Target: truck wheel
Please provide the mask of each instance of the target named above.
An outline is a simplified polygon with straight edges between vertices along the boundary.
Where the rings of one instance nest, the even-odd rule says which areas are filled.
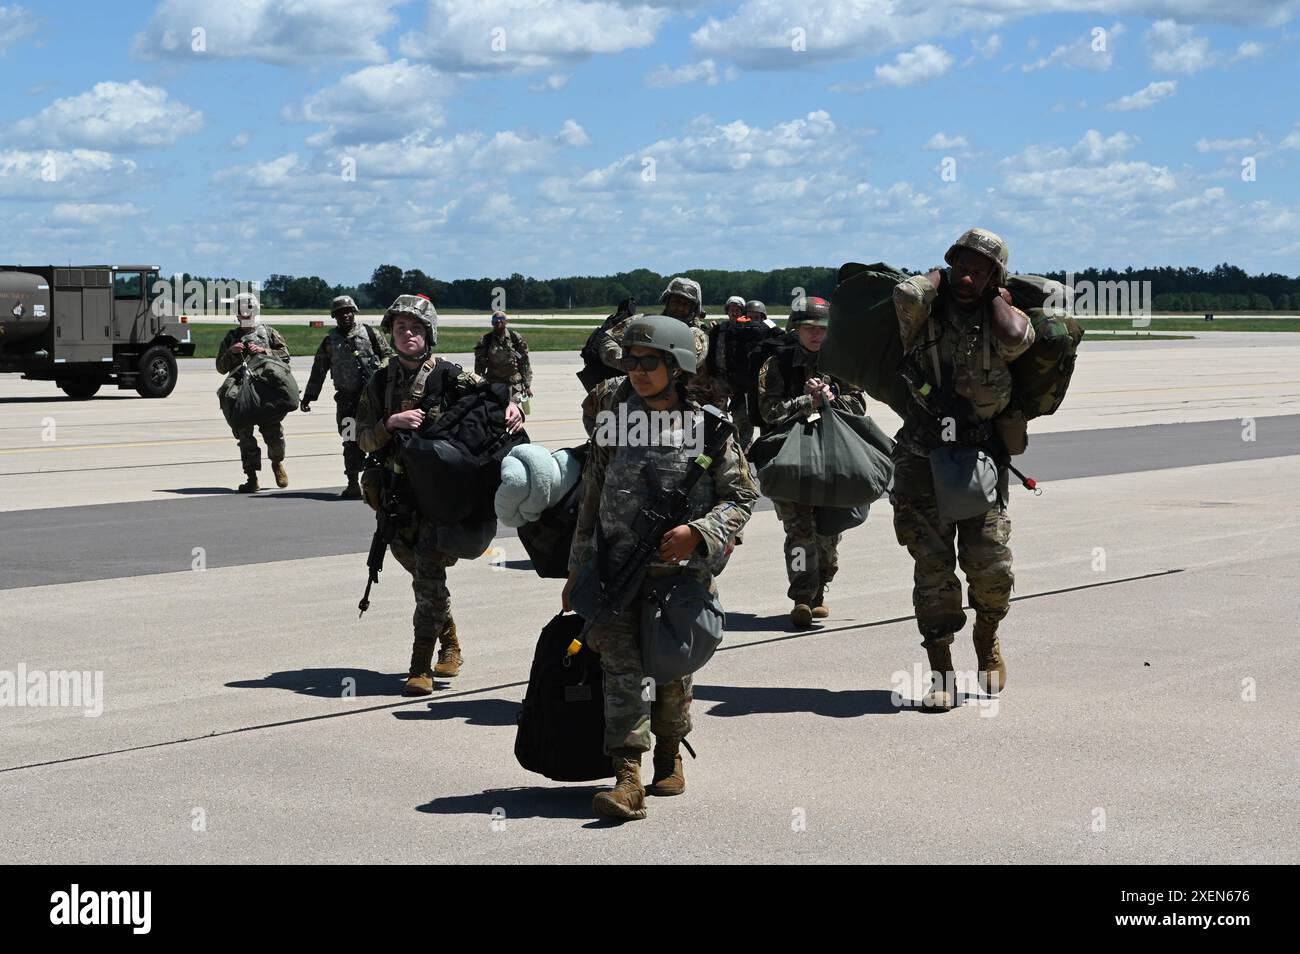
[[[159,345],[151,348],[142,355],[137,365],[138,373],[136,390],[143,398],[165,398],[173,391],[177,380],[177,364],[174,356],[166,346]]]
[[[69,397],[75,400],[84,400],[93,397],[101,387],[102,382],[97,380],[84,378],[77,378],[57,381],[57,385]]]

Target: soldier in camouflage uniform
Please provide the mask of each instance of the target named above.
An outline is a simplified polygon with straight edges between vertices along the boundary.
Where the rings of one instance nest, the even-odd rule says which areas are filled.
[[[759,405],[765,425],[773,429],[828,405],[858,416],[867,412],[864,392],[818,371],[818,358],[829,324],[829,304],[824,298],[805,298],[803,309],[791,312],[787,326],[796,332],[797,339],[764,362],[759,372]],[[777,515],[785,530],[784,552],[789,583],[788,597],[794,602],[790,620],[798,629],[810,626],[813,620],[827,617],[829,611],[825,601],[826,591],[837,572],[839,535],[817,533],[815,507],[774,500]]]
[[[351,296],[339,296],[332,300],[331,313],[337,326],[325,336],[316,352],[308,384],[300,402],[300,410],[309,414],[311,402],[318,400],[327,371],[333,378],[337,428],[343,440],[346,486],[339,496],[345,499],[359,499],[361,495],[358,479],[364,466],[364,456],[355,439],[357,409],[363,389],[370,376],[393,353],[386,338],[367,325],[356,322],[357,308]]]
[[[485,382],[476,375],[432,354],[437,338],[437,313],[429,299],[419,295],[401,295],[387,311],[381,327],[392,334],[396,353],[370,378],[360,400],[357,415],[357,438],[363,452],[383,457],[383,466],[393,471],[392,479],[401,479],[394,447],[394,431],[417,430],[434,419],[471,389]],[[463,662],[446,581],[446,569],[457,561],[434,546],[436,526],[412,510],[410,522],[401,528],[389,549],[411,576],[415,600],[413,648],[405,690],[408,695],[429,695],[433,690],[433,676],[457,676]],[[507,424],[516,429],[523,421],[518,406],[511,404],[507,412]],[[372,480],[379,476],[369,472],[363,477],[368,501],[376,500]],[[434,648],[441,641],[437,666],[433,665]]]
[[[234,302],[238,327],[229,331],[218,348],[216,369],[226,376],[255,354],[267,354],[288,364],[290,359],[287,343],[279,332],[259,320],[260,303],[254,295],[245,293],[236,296]],[[241,493],[253,493],[259,490],[258,472],[261,468],[261,450],[251,425],[231,428],[237,440],[246,481],[236,489]],[[283,428],[281,419],[259,426],[278,488],[288,487],[288,478],[283,463],[286,452]]]
[[[507,328],[507,316],[498,310],[491,317],[492,331],[484,335],[475,347],[475,372],[491,383],[502,383],[509,387],[512,401],[522,406],[532,395],[532,373],[527,344],[521,335]]]
[[[725,306],[727,319],[713,324],[709,331],[708,363],[715,402],[728,411],[737,430],[737,439],[742,449],[748,451],[754,437],[754,423],[751,419],[749,403],[754,385],[749,379],[749,368],[753,355],[766,338],[779,333],[767,317],[765,305],[757,300],[747,303],[738,296],[731,296]],[[743,380],[750,391],[746,392],[739,382]]]
[[[985,229],[970,229],[944,255],[949,267],[913,277],[895,287],[894,298],[913,397],[894,451],[895,476],[891,491],[896,537],[914,559],[914,607],[933,677],[922,704],[941,711],[956,705],[955,678],[950,648],[955,635],[965,624],[961,587],[954,570],[959,562],[966,576],[970,601],[977,614],[973,634],[981,686],[994,694],[1005,685],[1006,671],[997,636],[998,623],[1006,616],[1014,581],[1006,500],[1006,470],[1000,473],[998,503],[983,514],[950,524],[941,521],[929,459],[930,451],[948,441],[975,446],[989,442],[994,419],[1008,407],[1013,386],[1009,363],[1024,353],[1035,339],[1029,318],[1013,305],[1004,286],[1009,251],[1003,239]],[[942,395],[945,412],[935,402]]]
[[[606,748],[613,760],[617,783],[612,791],[598,793],[592,806],[598,816],[619,819],[645,818],[645,794],[640,775],[641,758],[655,735],[651,795],[680,795],[686,785],[678,746],[690,730],[691,677],[658,685],[651,702],[646,698],[638,636],[642,599],[635,599],[626,611],[588,632],[589,646],[600,655],[605,680]],[[600,560],[617,567],[636,543],[629,527],[652,489],[645,467],[653,460],[666,484],[683,478],[698,453],[689,440],[649,439],[627,443],[635,424],[611,446],[599,437],[593,441],[563,597],[566,612],[578,571],[595,556],[593,539],[600,524]],[[647,575],[696,574],[710,585],[727,561],[736,535],[750,517],[757,493],[743,455],[730,438],[723,451],[691,491],[687,520],[661,537],[657,559],[650,564]],[[681,323],[663,316],[635,318],[627,327],[622,343],[627,377],[607,379],[594,387],[600,410],[632,419],[653,411],[676,411],[690,419],[700,407],[688,398],[684,384],[697,368],[694,338]]]
[[[698,282],[684,277],[675,277],[669,282],[660,299],[663,309],[662,314],[675,318],[691,327],[694,339],[700,373],[694,383],[701,386],[708,348],[708,336],[703,324],[704,313],[702,301],[702,291]],[[644,316],[633,315],[610,327],[600,342],[598,350],[603,363],[616,370],[621,370],[620,362],[623,356],[621,341],[630,322]]]

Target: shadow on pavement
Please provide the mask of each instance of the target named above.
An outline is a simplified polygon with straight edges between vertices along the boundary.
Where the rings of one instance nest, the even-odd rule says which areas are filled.
[[[441,720],[463,718],[468,725],[487,726],[515,726],[521,706],[519,702],[501,699],[458,699],[442,702],[432,701],[426,709],[414,709],[393,711],[394,718],[405,720]]]
[[[835,691],[826,689],[782,687],[740,687],[695,685],[693,695],[695,700],[718,703],[706,711],[711,716],[738,716],[760,714],[808,713],[833,718],[854,718],[865,715],[898,713],[906,707],[895,706],[891,690],[873,689]]]
[[[404,676],[360,669],[342,668],[323,668],[274,672],[264,678],[230,682],[225,685],[232,688],[277,689],[288,690],[311,696],[334,698],[342,698],[346,689],[345,680],[353,679],[353,695],[357,697],[389,696],[396,697],[402,696]]]
[[[589,785],[565,787],[558,783],[554,786],[540,786],[490,790],[477,794],[450,796],[438,798],[417,807],[417,811],[430,814],[463,814],[491,816],[498,808],[504,813],[503,820],[525,818],[592,819],[591,805],[594,795],[605,786]]]
[[[794,631],[787,613],[761,617],[752,614],[741,612],[727,612],[725,622],[725,632],[777,632]],[[815,627],[797,632],[815,632]]]

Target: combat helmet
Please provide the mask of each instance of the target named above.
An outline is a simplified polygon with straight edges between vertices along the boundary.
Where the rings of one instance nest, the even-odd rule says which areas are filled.
[[[625,353],[635,346],[650,348],[669,354],[677,367],[688,374],[696,374],[698,363],[693,330],[682,322],[668,316],[642,316],[634,319],[626,326],[621,341],[621,346]]]
[[[830,304],[826,299],[818,297],[805,297],[803,301],[803,307],[799,310],[792,311],[787,321],[787,328],[794,328],[804,324],[822,327],[829,327],[830,319]]]
[[[428,348],[432,349],[437,343],[437,312],[431,300],[423,295],[402,294],[398,297],[387,310],[381,322],[381,329],[391,336],[393,322],[396,316],[405,315],[416,318],[425,325]]]
[[[972,228],[963,233],[945,253],[944,260],[949,266],[953,265],[960,250],[969,249],[991,260],[997,268],[997,282],[1000,287],[1006,280],[1009,251],[1007,243],[998,235],[988,230],[980,228]]]

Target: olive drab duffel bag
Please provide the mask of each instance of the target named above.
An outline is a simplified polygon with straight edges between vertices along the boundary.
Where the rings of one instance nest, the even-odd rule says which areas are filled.
[[[1009,365],[1013,380],[1012,407],[1023,414],[1026,420],[1055,413],[1064,399],[1074,370],[1078,347],[1085,332],[1068,308],[1072,303],[1064,285],[1051,279],[1033,275],[1010,275],[1006,285],[1016,306],[1027,314],[1035,331],[1035,341],[1026,352]]]
[[[544,627],[537,642],[524,702],[518,716],[514,754],[522,768],[556,781],[573,782],[604,779],[613,775],[611,758],[604,752],[604,676],[598,656],[577,641],[585,624],[581,616],[558,614]]]
[[[697,673],[711,658],[722,640],[725,627],[725,616],[715,589],[694,574],[679,573],[661,577],[648,577],[644,586],[645,597],[641,610],[639,634],[643,673],[660,685]]]
[[[872,503],[884,494],[893,474],[891,455],[893,443],[869,418],[849,414],[835,407],[807,417],[797,417],[784,433],[784,441],[771,459],[758,469],[758,480],[762,494],[772,499],[810,506],[849,508]],[[776,440],[781,435],[775,434],[763,440]]]
[[[298,407],[300,394],[298,384],[286,361],[258,353],[228,374],[217,392],[222,412],[230,426],[238,428],[264,425],[280,420]]]
[[[846,263],[839,270],[836,287],[831,297],[829,329],[819,357],[819,370],[866,391],[869,396],[889,406],[905,418],[911,393],[898,368],[904,358],[893,294],[895,286],[908,278],[906,274],[884,263],[870,264]]]

